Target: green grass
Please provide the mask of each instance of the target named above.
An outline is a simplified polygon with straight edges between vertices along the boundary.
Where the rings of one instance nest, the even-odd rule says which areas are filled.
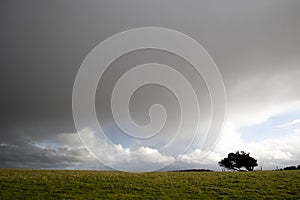
[[[300,199],[300,170],[294,171],[267,171],[245,172],[166,172],[144,173],[103,172],[97,171],[73,171],[39,170],[24,170],[0,169],[0,199],[70,199],[156,199],[254,199]]]

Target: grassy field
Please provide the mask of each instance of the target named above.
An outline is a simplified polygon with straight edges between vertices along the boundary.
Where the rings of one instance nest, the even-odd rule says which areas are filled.
[[[111,172],[85,171],[26,170],[0,169],[0,199],[70,199],[156,199],[257,199],[300,199],[300,170],[294,171],[267,171],[245,172],[175,172],[135,173]]]

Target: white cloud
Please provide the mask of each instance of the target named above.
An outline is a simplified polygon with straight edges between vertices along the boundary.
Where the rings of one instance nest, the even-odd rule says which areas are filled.
[[[253,142],[246,144],[246,148],[250,150],[253,154],[253,155],[258,157],[260,164],[265,166],[269,168],[275,168],[274,165],[282,167],[286,165],[299,164],[300,156],[300,148],[299,150],[300,142],[300,134],[299,130],[294,130],[294,132],[288,135],[275,138],[266,139],[261,142],[257,143],[258,142]]]
[[[284,124],[283,124],[277,127],[281,128],[284,128],[299,124],[300,124],[300,119],[296,119],[294,120],[293,120]]]
[[[274,169],[278,166],[280,168],[291,165],[300,165],[300,148],[299,150],[300,142],[300,131],[297,129],[292,130],[293,132],[285,135],[266,139],[257,142],[245,141],[241,136],[241,134],[238,130],[240,127],[227,124],[225,126],[223,134],[219,142],[216,147],[213,151],[214,154],[220,155],[225,158],[229,152],[234,152],[238,150],[243,150],[250,153],[250,155],[258,160],[258,164],[264,168],[262,169]],[[212,169],[217,162],[211,162]]]
[[[178,156],[177,161],[190,164],[199,164],[199,167],[202,163],[204,165],[208,164],[212,164],[216,165],[217,162],[222,158],[218,153],[212,152],[202,152],[202,150],[200,149],[195,149],[195,150],[189,153],[181,155]],[[203,154],[207,154],[207,157],[206,155],[203,159]]]
[[[105,165],[118,170],[127,171],[151,171],[155,169],[159,169],[172,163],[176,160],[173,156],[163,155],[157,150],[152,148],[141,146],[135,149],[125,148],[120,144],[110,144],[109,142],[102,138],[93,131],[89,129],[83,129],[80,136],[84,136],[84,142],[86,146],[89,150],[92,155]]]

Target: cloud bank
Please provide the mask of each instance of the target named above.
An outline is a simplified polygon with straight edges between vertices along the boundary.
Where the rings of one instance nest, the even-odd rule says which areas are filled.
[[[224,79],[227,95],[227,116],[222,136],[213,151],[204,158],[200,156],[205,153],[197,142],[185,153],[177,157],[160,153],[156,147],[145,143],[135,148],[128,145],[119,134],[109,135],[115,145],[106,148],[105,143],[97,141],[102,145],[100,155],[114,166],[125,166],[129,168],[142,164],[146,167],[167,162],[175,162],[169,167],[164,169],[208,168],[218,170],[217,162],[229,152],[240,150],[250,152],[264,169],[300,164],[299,139],[300,83],[300,19],[300,1],[286,0],[263,1],[257,0],[245,2],[235,0],[223,1],[195,1],[187,2],[170,0],[163,3],[157,0],[147,2],[135,1],[62,1],[1,1],[0,11],[1,15],[0,22],[2,28],[0,34],[1,70],[0,88],[1,92],[0,133],[0,167],[52,168],[61,169],[95,169],[112,170],[98,162],[80,142],[73,122],[72,111],[72,88],[77,71],[82,61],[94,46],[113,34],[132,28],[147,26],[165,27],[180,31],[192,37],[204,46],[218,66]],[[245,139],[242,129],[266,123],[274,116],[282,116],[294,112],[292,119],[284,119],[274,127],[284,129],[285,134],[277,135],[269,134],[267,138],[256,141]],[[122,67],[136,64],[136,59],[151,61],[152,56],[142,54],[141,58],[129,57],[118,64]],[[156,52],[157,62],[166,59],[167,55]],[[170,58],[167,62],[171,65],[176,64],[182,69],[183,64]],[[138,122],[147,121],[147,117],[137,117]],[[253,132],[253,139],[264,133]],[[98,96],[109,97],[106,90]],[[136,115],[143,111],[137,104]],[[170,110],[177,105],[172,99],[174,106],[170,104]],[[170,130],[175,127],[173,123],[169,123]],[[138,153],[150,153],[147,157]],[[109,121],[105,128],[111,129]],[[175,115],[171,117],[174,121],[178,120]],[[155,102],[151,97],[147,97],[151,102]],[[92,136],[92,127],[88,127]],[[182,137],[182,141],[189,139]],[[100,102],[103,107],[108,107]]]

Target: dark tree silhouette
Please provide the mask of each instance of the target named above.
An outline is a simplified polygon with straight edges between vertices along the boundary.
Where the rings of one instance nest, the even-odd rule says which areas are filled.
[[[290,167],[285,167],[284,170],[296,170],[298,168],[295,166],[288,166]]]
[[[218,164],[222,167],[224,167],[231,170],[236,170],[240,171],[242,167],[246,168],[246,170],[251,171],[253,171],[254,167],[258,166],[257,165],[257,160],[249,156],[250,153],[246,153],[243,151],[239,152],[238,150],[236,153],[229,153],[227,158],[222,159]]]

